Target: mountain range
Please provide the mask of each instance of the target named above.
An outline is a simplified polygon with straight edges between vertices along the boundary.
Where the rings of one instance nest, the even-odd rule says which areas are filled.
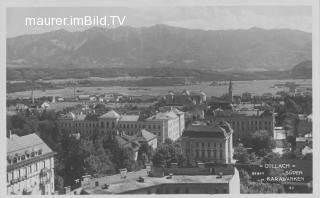
[[[181,28],[164,25],[155,25],[148,27],[134,27],[124,26],[112,29],[106,29],[95,27],[84,31],[70,32],[63,29],[46,33],[20,36],[12,38],[7,38],[7,67],[48,68],[64,68],[68,69],[75,68],[156,68],[160,67],[206,69],[215,70],[260,70],[264,71],[277,70],[289,70],[302,61],[311,60],[312,52],[312,38],[311,33],[286,29],[275,29],[269,30],[257,28],[238,30],[197,30]]]

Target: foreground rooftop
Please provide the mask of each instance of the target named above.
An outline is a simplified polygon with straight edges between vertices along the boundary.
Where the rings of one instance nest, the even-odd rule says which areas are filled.
[[[107,176],[103,179],[99,179],[99,186],[92,188],[84,188],[85,191],[90,194],[119,194],[126,193],[140,189],[149,187],[154,186],[158,186],[167,184],[188,183],[195,183],[199,184],[212,183],[229,183],[233,176],[234,175],[224,175],[220,178],[216,175],[173,175],[172,178],[168,179],[167,176],[163,177],[151,177],[147,176],[147,171],[148,170],[144,169],[139,171],[127,173],[127,178],[121,178],[120,174],[117,175]],[[144,178],[144,182],[138,182],[140,176]],[[105,184],[109,185],[107,189],[102,189]]]

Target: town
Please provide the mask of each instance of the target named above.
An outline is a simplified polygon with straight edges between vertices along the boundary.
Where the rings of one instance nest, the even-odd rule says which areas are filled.
[[[177,92],[169,90],[166,95],[152,96],[133,96],[116,93],[106,93],[98,95],[81,95],[74,87],[72,97],[57,96],[37,97],[32,90],[29,98],[7,99],[7,194],[228,194],[251,193],[312,193],[312,90],[294,86],[277,94],[268,93],[254,96],[248,92],[244,92],[240,95],[233,94],[235,81],[228,80],[228,87],[222,96],[209,96],[203,90]],[[266,178],[285,177],[284,172],[291,171],[301,171],[303,179],[298,182],[290,181],[277,181],[267,182]],[[271,164],[276,165],[289,164],[282,169],[273,168]]]

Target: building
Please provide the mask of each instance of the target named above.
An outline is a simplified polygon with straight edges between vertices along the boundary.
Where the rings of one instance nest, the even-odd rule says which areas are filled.
[[[286,150],[290,149],[290,145],[287,140],[287,130],[284,129],[284,127],[275,127],[274,129],[274,133],[273,138],[275,142],[275,147],[272,151],[275,153],[279,153],[281,156]]]
[[[296,121],[297,121],[296,126],[297,126],[296,129],[296,134],[304,135],[312,132],[312,115],[310,114],[311,115],[298,114],[296,118],[297,118]]]
[[[83,194],[240,194],[240,180],[238,170],[232,165],[222,165],[217,167],[205,168],[165,168],[151,167],[151,176],[147,173],[150,172],[146,169],[134,172],[126,173],[125,177],[121,174],[119,174],[101,178],[93,178],[85,179],[82,183],[82,190]]]
[[[185,129],[181,139],[182,151],[186,157],[190,157],[198,161],[207,162],[212,162],[223,163],[227,164],[233,162],[233,147],[232,140],[233,130],[227,122],[216,125],[192,125]]]
[[[241,99],[243,102],[247,102],[251,101],[252,97],[252,94],[248,92],[244,92],[246,93],[242,93],[242,95]]]
[[[191,102],[192,103],[196,105],[200,104],[205,103],[207,99],[207,95],[201,90],[200,92],[189,92],[188,90],[184,90],[180,93],[174,93],[173,91],[169,91],[167,95],[165,97],[165,102],[168,104],[186,104]]]
[[[155,150],[157,147],[157,136],[144,129],[141,129],[139,133],[135,135],[136,142],[137,140],[140,145],[141,145],[145,144],[149,146],[153,149]]]
[[[214,116],[212,120],[215,123],[219,123],[222,121],[226,121],[230,124],[234,131],[234,139],[237,141],[244,139],[250,139],[253,133],[257,131],[265,130],[269,132],[270,136],[273,136],[274,132],[275,118],[273,111],[265,110],[249,109],[251,110],[233,111],[216,111]]]
[[[54,194],[54,157],[55,153],[35,134],[31,134],[19,137],[19,136],[10,134],[10,136],[7,140],[7,194]]]
[[[82,135],[104,134],[111,135],[119,135],[119,132],[124,132],[124,134],[132,136],[138,134],[141,129],[145,129],[153,134],[157,136],[158,141],[162,142],[168,138],[175,141],[180,137],[185,126],[185,121],[184,112],[178,110],[173,107],[170,111],[160,112],[144,120],[139,120],[139,115],[121,115],[116,112],[112,110],[100,116],[93,114],[75,114],[71,112],[58,118],[58,127],[61,132],[75,133],[79,133]]]
[[[179,116],[172,111],[168,112],[161,112],[146,119],[144,122],[145,129],[157,135],[157,137],[160,142],[164,142],[166,138],[167,139],[170,139],[174,141],[178,140],[179,137],[180,139],[181,133],[180,127],[181,125]]]

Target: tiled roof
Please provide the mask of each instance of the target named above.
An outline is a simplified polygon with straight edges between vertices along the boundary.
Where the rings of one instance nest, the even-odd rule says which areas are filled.
[[[211,126],[205,125],[191,125],[186,129],[182,135],[182,137],[188,137],[203,138],[207,138],[205,137],[212,138],[224,138],[230,135],[229,134],[229,133],[223,128],[219,126],[215,126],[209,125]]]
[[[115,136],[115,138],[118,143],[121,147],[125,148],[129,147],[133,149],[133,151],[137,151],[139,149],[140,145],[135,139],[136,138],[127,135],[123,135],[121,136]]]
[[[106,113],[99,117],[100,118],[120,118],[121,117],[118,113],[113,110],[110,110],[110,111]]]
[[[138,115],[121,115],[120,121],[138,121],[139,117]]]
[[[7,155],[13,156],[17,154],[24,154],[27,152],[32,152],[33,150],[42,149],[42,154],[45,154],[53,152],[48,146],[39,136],[34,133],[32,134],[31,134],[23,136],[20,137],[16,135],[12,135],[12,137],[11,138],[7,138]]]

